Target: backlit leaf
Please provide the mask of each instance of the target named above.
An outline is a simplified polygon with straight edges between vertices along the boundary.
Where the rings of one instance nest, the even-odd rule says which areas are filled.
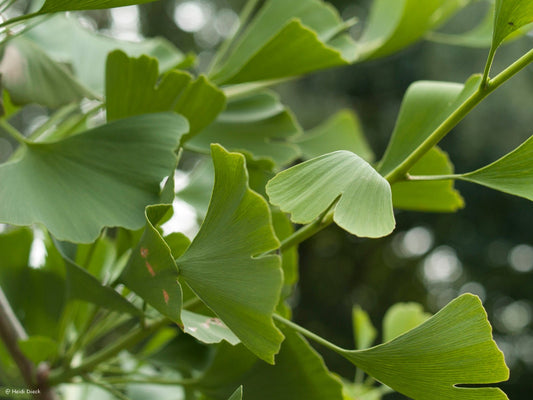
[[[242,400],[243,390],[242,386],[241,386],[234,392],[228,400]]]
[[[529,0],[496,0],[496,12],[493,39],[493,47],[495,48],[499,46],[507,36],[524,26],[533,22],[533,3]]]
[[[43,14],[48,13],[52,13],[62,11],[89,10],[110,8],[126,6],[150,2],[155,0],[86,0],[82,1],[78,0],[46,0],[39,13]]]
[[[354,337],[355,339],[356,349],[365,349],[371,347],[375,340],[377,336],[377,331],[373,325],[368,314],[358,306],[352,308],[352,320]]]
[[[356,155],[347,151],[337,151],[305,162],[280,173],[267,184],[267,192],[272,203],[279,206],[283,211],[291,213],[291,217],[294,222],[304,224],[312,222],[323,213],[339,198],[338,202],[334,207],[334,221],[342,228],[355,235],[362,237],[381,237],[390,234],[395,226],[395,221],[392,206],[391,190],[387,181],[380,175],[365,161]]]
[[[212,145],[212,154],[215,171],[215,183],[208,212],[199,232],[185,253],[177,262],[181,277],[207,306],[213,310],[217,315],[251,351],[267,362],[273,363],[275,354],[279,351],[283,336],[272,321],[272,314],[279,300],[283,280],[279,255],[262,255],[278,247],[279,243],[273,232],[268,204],[262,197],[249,189],[244,157],[237,153],[228,153],[221,146]]]
[[[194,337],[201,342],[211,344],[220,342],[224,340],[233,345],[240,343],[240,341],[220,319],[202,315],[183,310],[181,315],[184,327],[184,332],[185,332]]]
[[[416,327],[424,322],[431,317],[431,314],[424,312],[422,305],[415,303],[397,303],[388,309],[383,320],[383,342],[388,342]]]
[[[145,206],[160,203],[160,181],[172,173],[178,161],[174,153],[182,136],[187,130],[187,123],[183,117],[172,114],[153,114],[116,121],[54,143],[28,143],[21,159],[0,166],[0,221],[17,225],[28,225],[39,222],[44,224],[57,239],[85,243],[94,241],[104,226],[120,226],[129,229],[139,229],[146,223],[143,214]]]

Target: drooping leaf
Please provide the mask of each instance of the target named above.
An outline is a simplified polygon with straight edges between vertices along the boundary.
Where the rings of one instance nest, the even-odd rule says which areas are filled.
[[[198,314],[185,310],[183,310],[181,315],[184,327],[184,332],[185,332],[194,337],[201,342],[209,344],[218,343],[224,340],[232,345],[240,344],[240,341],[220,319]]]
[[[497,48],[502,43],[504,39],[517,30],[528,24],[533,23],[533,3],[528,0],[496,0],[496,11],[493,38],[493,48]]]
[[[58,343],[48,337],[40,336],[33,336],[26,339],[18,341],[18,345],[23,354],[36,365],[44,361],[48,361],[54,357],[57,353],[58,349]]]
[[[342,355],[376,379],[397,391],[415,400],[437,399],[448,400],[506,400],[506,396],[499,388],[489,387],[460,387],[456,385],[492,384],[509,379],[509,371],[505,363],[503,355],[492,339],[491,328],[481,302],[476,296],[465,294],[453,301],[438,313],[417,327],[387,343],[363,351],[338,351]]]
[[[284,105],[280,103],[279,96],[268,90],[230,100],[225,111],[219,115],[216,121],[193,139],[187,143],[187,147],[193,150],[207,152],[211,143],[219,143],[230,150],[248,153],[257,158],[266,158],[272,160],[278,165],[285,165],[295,160],[299,155],[299,149],[289,140],[295,136],[301,134],[301,128],[292,114]]]
[[[392,185],[392,191],[393,203],[396,208],[410,210],[436,212],[452,212],[456,211],[464,206],[464,202],[459,192],[454,189],[453,180],[443,181],[415,181],[397,182]],[[423,156],[412,168],[409,172],[410,175],[416,176],[449,175],[453,174],[453,166],[450,161],[447,154],[436,146]]]
[[[377,331],[373,325],[368,314],[358,306],[354,306],[352,310],[352,318],[353,330],[355,341],[356,349],[365,349],[371,347],[375,340],[377,336]]]
[[[390,234],[395,226],[395,221],[392,206],[391,190],[387,181],[380,175],[365,161],[353,153],[345,151],[337,151],[305,162],[280,173],[268,183],[267,190],[271,203],[279,206],[283,211],[291,213],[291,218],[294,222],[304,224],[312,222],[323,213],[339,198],[338,202],[334,207],[334,221],[342,228],[355,235],[362,237],[381,237]]]
[[[342,33],[347,28],[333,7],[319,0],[268,0],[237,42],[234,49],[220,68],[213,73],[212,78],[218,84],[238,83],[281,78],[298,75],[330,67],[348,64],[355,54],[355,44],[347,35]]]
[[[160,203],[160,181],[172,173],[177,161],[174,151],[177,147],[181,136],[187,131],[187,122],[183,117],[172,114],[152,114],[117,121],[54,143],[28,143],[21,159],[0,166],[0,221],[17,225],[28,225],[38,222],[43,223],[56,238],[69,241],[87,243],[94,241],[104,226],[120,226],[130,229],[139,229],[145,223],[143,212],[146,205]]]
[[[36,103],[51,108],[58,108],[66,104],[86,98],[94,98],[94,94],[78,82],[67,69],[50,58],[36,45],[23,37],[16,37],[8,41],[4,50],[3,57],[0,63],[0,70],[2,86],[9,93],[11,101],[17,105],[23,105],[31,103]]]
[[[430,134],[444,122],[448,116],[456,110],[478,87],[481,79],[479,75],[475,75],[467,81],[465,85],[446,82],[422,81],[413,83],[406,93],[401,107],[394,131],[386,151],[377,170],[384,176],[390,173],[398,166],[419,146],[428,138]]]
[[[455,12],[465,5],[466,1],[458,0],[426,0],[422,7],[419,0],[374,0],[365,32],[357,43],[358,61],[386,56],[406,47],[419,40],[429,31],[437,27],[449,18]]]
[[[388,342],[420,325],[432,316],[431,314],[424,312],[422,305],[415,303],[397,303],[388,309],[383,320],[383,342]]]
[[[359,119],[355,113],[350,110],[343,110],[336,114],[319,126],[309,131],[303,136],[295,138],[295,142],[301,148],[302,156],[306,159],[310,159],[328,153],[340,150],[345,150],[353,152],[368,162],[374,161],[374,154],[364,136]]]
[[[268,362],[273,363],[274,356],[279,350],[283,337],[272,321],[272,315],[279,300],[282,284],[282,274],[279,257],[275,255],[261,255],[278,247],[279,243],[273,232],[269,208],[264,199],[249,189],[244,157],[239,154],[226,152],[221,146],[212,145],[212,154],[215,171],[215,184],[208,212],[199,232],[183,256],[176,261],[182,278],[198,296],[235,334],[256,355]]]
[[[171,207],[166,205],[146,207],[146,228],[140,241],[133,250],[127,265],[120,276],[120,280],[149,304],[176,323],[181,324],[182,291],[178,281],[178,270],[170,248],[164,240],[155,226]]]
[[[36,43],[54,59],[71,65],[75,76],[85,85],[98,93],[103,94],[105,86],[105,62],[109,52],[119,49],[133,57],[145,54],[158,59],[160,71],[165,72],[185,62],[187,57],[168,41],[162,38],[152,38],[137,42],[124,41],[97,33],[82,27],[74,17],[67,17],[63,15],[57,15],[40,24],[22,35]]]
[[[243,393],[243,389],[241,385],[233,394],[232,394],[228,400],[242,400]]]
[[[493,189],[528,199],[533,201],[533,187],[532,182],[533,160],[533,137],[531,137],[516,149],[493,163],[476,171],[461,175],[457,178],[483,185]]]
[[[63,11],[89,10],[102,9],[127,6],[151,2],[156,0],[86,0],[82,1],[76,0],[46,0],[39,12],[39,14],[53,13]]]
[[[186,140],[199,132],[211,123],[225,107],[225,97],[223,92],[210,83],[203,75],[194,81],[190,74],[182,71],[171,71],[167,73],[159,80],[159,69],[157,59],[144,56],[136,59],[130,58],[122,51],[114,51],[108,55],[106,67],[106,99],[107,117],[109,121],[141,114],[168,111],[174,111],[186,117],[189,123],[189,133],[183,137]]]

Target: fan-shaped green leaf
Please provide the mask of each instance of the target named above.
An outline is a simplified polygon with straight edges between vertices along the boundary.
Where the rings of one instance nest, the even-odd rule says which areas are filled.
[[[415,303],[397,303],[388,309],[383,320],[383,342],[388,342],[405,333],[418,326],[431,317],[431,314],[424,312],[422,305]]]
[[[508,398],[499,388],[487,387],[465,388],[456,385],[492,384],[509,379],[509,371],[505,364],[503,355],[492,339],[491,330],[486,314],[479,299],[475,296],[467,294],[456,299],[424,323],[391,341],[369,349],[360,351],[338,351],[346,358],[381,382],[415,400],[437,399],[442,400],[501,400]]]
[[[94,98],[93,94],[76,80],[67,69],[50,58],[36,45],[23,37],[16,37],[8,41],[4,51],[0,67],[1,81],[4,89],[8,92],[13,103],[19,105],[35,103],[52,108],[58,108],[63,105],[86,98]]]
[[[356,349],[365,349],[371,347],[375,340],[377,336],[377,331],[373,325],[368,314],[358,306],[352,308],[352,321],[354,337],[355,341]]]
[[[183,310],[181,315],[184,327],[184,331],[194,337],[201,342],[211,344],[220,342],[224,340],[233,345],[240,343],[240,341],[233,333],[220,319],[202,315]]]
[[[481,76],[475,75],[467,81],[465,85],[446,82],[422,81],[413,83],[406,93],[401,107],[394,131],[386,151],[380,163],[378,170],[382,175],[386,176],[405,160],[412,152],[426,140],[433,131],[437,128],[477,89],[481,80]]]
[[[133,250],[130,258],[120,277],[121,281],[149,304],[176,323],[181,324],[182,291],[178,281],[178,269],[169,247],[163,239],[156,227],[157,224],[169,210],[172,206],[163,205],[147,207],[145,212],[146,222],[146,227],[142,237],[138,244]]]
[[[502,43],[504,39],[517,30],[528,24],[533,23],[533,3],[529,0],[496,0],[496,11],[493,38],[493,47],[496,48]]]
[[[490,188],[531,200],[533,200],[533,187],[532,183],[533,167],[533,137],[530,137],[526,142],[510,153],[489,165],[476,171],[458,176],[458,178],[464,180],[480,184]]]
[[[353,152],[368,162],[374,161],[374,154],[364,136],[358,116],[350,110],[343,110],[333,116],[322,124],[307,132],[302,136],[295,138],[295,143],[300,147],[302,154],[305,159],[310,159],[321,155],[339,150],[345,150]]]
[[[109,121],[126,117],[148,113],[168,111],[174,111],[186,117],[189,123],[189,133],[185,135],[184,140],[196,134],[210,124],[225,107],[225,97],[222,91],[215,87],[203,75],[194,81],[189,73],[181,71],[170,71],[159,80],[158,60],[144,55],[137,59],[131,58],[121,51],[114,51],[108,55],[106,70],[106,97],[107,117]]]
[[[183,256],[177,260],[181,276],[206,305],[214,311],[220,318],[251,351],[267,362],[273,363],[274,356],[279,350],[283,336],[272,322],[272,315],[279,300],[283,280],[279,257],[275,255],[261,255],[278,247],[279,243],[273,232],[268,205],[262,197],[249,189],[244,157],[239,154],[226,152],[221,146],[212,145],[212,154],[215,170],[215,183],[209,209],[199,232]]]
[[[390,234],[395,226],[395,221],[392,206],[391,190],[387,181],[381,176],[365,161],[356,155],[346,151],[337,151],[305,162],[280,173],[267,184],[267,192],[272,203],[279,206],[283,211],[291,213],[293,221],[297,223],[308,223],[319,217],[339,198],[338,202],[334,207],[334,221],[341,227],[351,233],[363,237],[380,237]]]
[[[428,31],[437,27],[455,12],[468,2],[461,0],[426,0],[422,7],[419,0],[374,0],[365,32],[358,42],[358,61],[386,56],[395,52],[421,39]]]
[[[61,11],[89,10],[110,8],[126,6],[151,2],[156,0],[86,0],[82,1],[78,0],[46,0],[39,12],[40,14],[60,12]]]
[[[118,226],[137,230],[145,224],[143,212],[146,205],[160,203],[160,182],[174,170],[177,160],[174,151],[177,147],[181,137],[187,130],[187,122],[183,117],[173,114],[153,114],[116,121],[55,143],[28,143],[21,159],[0,166],[0,221],[17,225],[28,225],[38,222],[43,223],[56,238],[76,242],[94,242],[103,226]]]
[[[221,113],[215,122],[209,126],[200,134],[187,143],[187,147],[193,150],[207,152],[211,143],[219,143],[230,150],[248,153],[257,158],[265,158],[273,160],[277,165],[285,165],[295,160],[299,155],[299,150],[289,139],[301,133],[301,128],[291,112],[280,103],[279,96],[268,90],[246,96],[230,100],[225,111]]]
[[[435,212],[452,212],[456,211],[464,206],[464,202],[458,191],[454,189],[453,180],[443,180],[439,181],[415,181],[397,182],[392,185],[392,191],[393,203],[396,208],[411,210]],[[453,166],[450,161],[447,154],[436,146],[423,156],[412,168],[408,173],[414,176],[449,175],[453,174]]]
[[[347,35],[341,34],[346,28],[337,11],[331,6],[319,0],[269,0],[261,9],[242,36],[238,40],[233,51],[222,66],[214,72],[212,78],[218,84],[247,82],[274,79],[303,74],[316,70],[346,64],[355,56],[355,44]]]

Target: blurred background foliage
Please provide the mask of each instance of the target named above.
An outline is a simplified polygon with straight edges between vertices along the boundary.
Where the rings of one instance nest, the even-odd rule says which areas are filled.
[[[435,312],[461,293],[470,292],[481,296],[493,325],[495,337],[512,371],[510,381],[502,385],[511,400],[530,399],[533,392],[533,245],[533,206],[529,201],[459,181],[456,185],[465,199],[466,207],[455,214],[397,212],[397,231],[389,237],[378,240],[358,239],[333,226],[301,245],[300,283],[292,299],[295,321],[344,347],[353,347],[351,311],[355,303],[370,313],[373,323],[379,327],[386,310],[396,302],[414,301],[424,304],[427,310]],[[341,109],[350,108],[359,114],[365,134],[378,157],[383,153],[395,122],[403,95],[410,84],[419,80],[465,81],[469,75],[482,71],[489,49],[464,48],[424,41],[394,56],[353,66],[324,71],[277,87],[285,103],[292,108],[304,128],[312,128]],[[142,6],[83,13],[83,21],[87,25],[125,39],[138,40],[141,36],[165,36],[184,51],[198,53],[198,69],[206,66],[218,45],[235,29],[242,0],[162,0]],[[515,148],[531,135],[533,118],[533,67],[530,66],[482,104],[440,144],[448,152],[458,172],[470,171],[491,162]],[[345,19],[356,17],[360,22],[351,29],[354,37],[361,33],[369,6],[366,0],[331,0]],[[451,32],[466,31],[482,19],[486,4],[478,1],[469,6],[442,29]],[[527,36],[504,47],[497,55],[494,71],[500,70],[531,48],[533,37]],[[319,348],[331,369],[347,377],[353,377],[353,367],[339,357]],[[0,137],[0,163],[11,153],[11,143]],[[42,110],[29,108],[23,118],[37,120]],[[392,393],[386,399],[403,398]]]

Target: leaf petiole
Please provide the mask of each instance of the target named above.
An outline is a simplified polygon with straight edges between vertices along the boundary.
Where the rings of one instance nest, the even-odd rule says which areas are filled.
[[[3,118],[1,119],[0,120],[0,127],[14,139],[22,145],[26,146],[29,142],[24,136],[24,135],[15,128],[8,122]]]

